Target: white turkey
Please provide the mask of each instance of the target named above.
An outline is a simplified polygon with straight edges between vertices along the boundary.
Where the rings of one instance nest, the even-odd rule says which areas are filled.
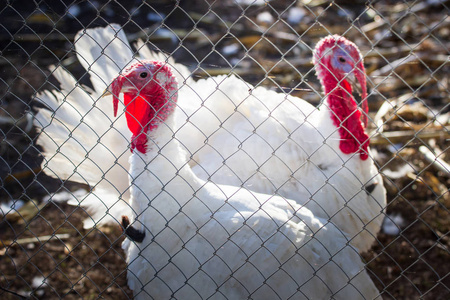
[[[139,240],[126,239],[122,245],[127,255],[128,271],[128,283],[136,299],[327,299],[374,299],[379,293],[365,270],[357,250],[348,244],[346,236],[334,225],[326,220],[317,218],[307,209],[290,200],[277,196],[255,193],[243,188],[216,184],[199,179],[190,168],[188,155],[174,137],[175,115],[177,110],[178,86],[172,70],[166,63],[158,61],[143,61],[130,65],[114,79],[108,91],[113,94],[115,113],[120,101],[119,96],[122,92],[128,128],[132,134],[131,141],[133,152],[130,158],[131,204],[133,215],[132,225],[124,224],[127,228],[139,232]]]
[[[328,219],[349,235],[352,244],[361,251],[368,250],[381,226],[386,198],[382,180],[370,156],[368,142],[356,103],[351,94],[352,89],[346,78],[353,75],[360,80],[364,99],[366,88],[362,58],[355,45],[341,37],[334,36],[323,39],[316,48],[315,55],[316,70],[325,86],[326,98],[318,109],[300,99],[260,87],[256,88],[234,76],[219,76],[195,82],[189,78],[190,74],[186,67],[169,60],[180,83],[178,107],[182,110],[176,115],[175,136],[191,155],[190,164],[198,177],[218,183],[245,187],[257,192],[280,195],[306,205],[316,216]],[[36,125],[45,128],[38,142],[45,150],[44,171],[52,176],[87,183],[96,188],[81,202],[95,213],[85,226],[109,220],[111,216],[118,221],[128,195],[128,187],[124,177],[128,171],[129,141],[130,135],[122,120],[113,121],[112,112],[103,102],[97,100],[115,76],[126,66],[140,59],[165,60],[152,52],[140,42],[138,46],[140,56],[136,58],[122,30],[116,24],[103,28],[89,29],[78,34],[74,42],[78,58],[90,75],[95,91],[79,86],[68,73],[58,68],[54,74],[62,84],[62,92],[44,93],[37,97],[54,111],[40,110],[36,117]]]
[[[124,33],[119,25],[113,24],[104,28],[87,29],[78,33],[74,41],[77,58],[89,76],[93,89],[79,84],[74,77],[61,66],[51,68],[52,74],[61,84],[58,90],[40,92],[35,99],[47,108],[39,108],[35,116],[34,124],[41,132],[36,143],[43,148],[43,158],[42,169],[49,176],[63,180],[69,180],[89,185],[92,189],[88,194],[82,197],[73,197],[69,204],[86,206],[91,216],[83,222],[85,228],[112,222],[120,222],[121,216],[129,214],[129,184],[128,177],[131,134],[127,127],[123,113],[116,119],[110,106],[104,99],[99,100],[114,77],[129,64],[137,61]],[[191,74],[184,66],[178,65],[179,81]],[[165,60],[163,56],[151,53],[155,59]],[[117,104],[119,110],[123,110],[123,102]]]
[[[257,192],[280,195],[306,206],[317,216],[330,220],[350,236],[352,244],[362,252],[369,249],[380,229],[384,216],[383,211],[386,205],[386,193],[382,179],[370,155],[369,138],[364,129],[367,123],[366,84],[363,59],[356,45],[341,36],[329,36],[319,41],[314,52],[314,65],[325,92],[324,100],[317,108],[301,99],[261,87],[255,87],[234,76],[220,76],[198,81],[194,84],[188,84],[179,91],[179,105],[184,113],[178,115],[176,136],[192,155],[191,166],[198,177],[218,183],[245,187]],[[358,80],[361,86],[363,115],[358,109],[348,78]]]

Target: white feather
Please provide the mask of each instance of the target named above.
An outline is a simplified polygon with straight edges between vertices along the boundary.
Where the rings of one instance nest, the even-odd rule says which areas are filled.
[[[124,176],[128,167],[128,146],[130,134],[123,119],[113,120],[110,99],[97,99],[115,76],[128,64],[140,59],[164,60],[172,67],[180,85],[178,105],[179,109],[176,114],[175,137],[190,156],[190,164],[198,177],[218,183],[245,187],[257,192],[280,195],[296,201],[312,210],[316,216],[331,220],[351,237],[352,244],[362,252],[370,247],[381,226],[386,199],[381,177],[371,158],[363,161],[356,155],[345,155],[339,149],[339,135],[336,128],[332,123],[326,102],[318,109],[298,98],[268,90],[263,87],[254,87],[233,75],[212,77],[195,82],[191,79],[189,70],[166,56],[152,52],[140,40],[136,45],[140,55],[135,58],[123,32],[118,25],[111,25],[104,28],[88,29],[78,34],[75,43],[77,55],[91,77],[95,92],[90,94],[77,85],[74,79],[62,70],[55,73],[62,84],[62,92],[43,93],[38,97],[55,111],[55,115],[41,109],[36,117],[38,127],[45,127],[38,143],[44,147],[47,161],[46,173],[62,178],[88,183],[92,186],[106,182],[105,191],[116,188],[126,201],[128,195]],[[103,215],[111,200],[99,195],[103,205],[92,204],[98,216]],[[377,183],[374,191],[369,195],[365,192],[364,186]],[[90,157],[100,153],[101,159],[85,159],[87,151]],[[119,166],[110,153],[120,154]],[[118,197],[112,197],[114,204]],[[73,137],[67,138],[71,131]],[[100,150],[88,152],[95,148]]]
[[[61,83],[61,91],[42,92],[37,98],[51,110],[40,109],[34,118],[36,126],[43,129],[37,143],[44,148],[44,171],[51,176],[89,184],[94,190],[85,197],[76,199],[93,212],[90,218],[85,226],[118,219],[123,215],[135,215],[134,226],[148,234],[141,245],[126,239],[123,246],[127,252],[128,282],[137,299],[146,299],[151,295],[157,298],[169,298],[173,295],[183,299],[207,298],[210,294],[214,299],[251,297],[261,299],[285,298],[295,292],[295,298],[328,298],[345,299],[376,298],[378,292],[367,274],[356,250],[349,244],[345,233],[326,219],[318,219],[310,210],[282,197],[255,193],[238,187],[222,186],[204,182],[191,171],[188,161],[198,169],[200,165],[194,160],[209,156],[215,160],[215,151],[223,152],[231,163],[230,155],[251,145],[263,146],[257,156],[249,155],[234,172],[246,179],[260,174],[249,168],[250,176],[241,169],[248,166],[254,161],[261,165],[268,158],[267,170],[273,172],[268,163],[281,170],[289,170],[297,166],[291,162],[300,157],[309,157],[301,167],[312,168],[321,161],[310,144],[295,145],[293,136],[300,133],[299,120],[318,113],[314,108],[291,97],[254,87],[244,82],[235,82],[236,78],[223,76],[193,82],[184,66],[169,61],[182,85],[179,94],[180,98],[176,116],[177,125],[170,123],[152,141],[161,153],[153,159],[135,153],[128,164],[130,135],[123,114],[117,120],[112,117],[111,98],[99,98],[114,76],[133,60],[125,35],[113,24],[105,28],[90,29],[78,35],[75,44],[78,56],[91,77],[94,91],[79,86],[69,73],[58,67],[54,75]],[[213,141],[220,138],[214,134],[236,127],[239,123],[242,130],[224,136],[235,149],[230,152],[230,148],[217,149]],[[286,111],[277,111],[277,101],[265,103],[267,95],[283,102],[293,112],[283,117]],[[270,181],[275,179],[268,175],[262,177],[264,190],[275,191],[275,186]],[[314,190],[325,182],[309,175],[316,183],[310,189]],[[246,183],[250,188],[258,182],[256,178]],[[313,135],[323,139],[322,135],[314,128]],[[147,163],[152,172],[141,172]],[[221,84],[227,84],[231,90],[222,90]],[[324,188],[324,197],[329,197],[330,191]],[[204,160],[205,171],[212,167]],[[149,55],[141,46],[140,54]],[[101,48],[106,46],[105,55],[101,55]],[[187,154],[182,150],[187,147],[192,154]],[[188,129],[192,125],[198,126],[198,130]],[[286,144],[279,139],[291,138]],[[294,153],[300,147],[304,153]],[[131,179],[131,194],[128,179],[129,174]],[[282,157],[282,153],[290,153],[288,157]],[[119,113],[125,108],[120,103]],[[323,145],[327,149],[332,149],[331,145]],[[248,90],[241,95],[242,87]],[[174,140],[172,130],[177,130]],[[337,158],[343,158],[329,150]],[[279,151],[280,155],[268,155]],[[182,138],[183,130],[188,130]]]
[[[135,299],[245,299],[249,297],[256,299],[334,299],[375,299],[379,293],[365,270],[357,250],[350,246],[344,233],[333,224],[324,219],[318,219],[308,209],[282,197],[255,193],[243,188],[219,185],[201,180],[193,173],[178,141],[172,138],[173,119],[169,118],[156,132],[149,133],[150,138],[147,147],[150,151],[145,154],[135,151],[130,160],[132,184],[131,203],[135,218],[133,226],[147,234],[141,244],[126,240],[122,246],[127,253],[128,273],[128,284],[134,292]]]
[[[90,194],[71,199],[69,203],[86,207],[90,213],[90,217],[83,222],[86,228],[113,221],[118,222],[122,215],[130,214],[128,200],[130,195],[128,176],[130,151],[129,146],[131,135],[127,127],[124,114],[113,117],[112,96],[101,97],[113,79],[127,66],[138,61],[139,56],[133,56],[133,52],[121,27],[115,23],[103,28],[95,28],[81,31],[76,35],[74,43],[78,59],[89,75],[94,90],[80,86],[72,76],[61,67],[52,68],[53,74],[60,83],[61,89],[52,91],[44,91],[35,98],[49,109],[39,109],[35,117],[34,124],[41,132],[37,144],[43,148],[44,161],[42,165],[44,171],[47,175],[64,180],[68,180],[87,184],[93,188]],[[140,40],[136,46],[146,59],[165,60],[175,68],[178,82],[193,82],[186,67],[175,63],[172,58],[151,52]],[[124,112],[123,102],[120,102],[118,112]]]
[[[371,158],[362,161],[358,155],[347,155],[340,152],[338,129],[332,123],[326,103],[317,109],[303,100],[281,93],[277,93],[262,87],[254,87],[232,75],[209,78],[179,89],[179,105],[181,109],[177,119],[177,138],[192,155],[191,167],[200,178],[217,183],[238,186],[244,186],[254,191],[271,194],[275,193],[294,200],[312,210],[316,216],[328,219],[352,237],[352,244],[362,252],[369,249],[379,231],[384,216],[383,211],[386,204],[386,196],[381,177]],[[369,195],[363,187],[377,182],[375,190]]]
[[[77,54],[84,67],[88,70],[94,87],[93,91],[79,85],[73,77],[61,67],[54,68],[53,74],[62,86],[59,91],[44,91],[35,98],[51,110],[39,109],[35,117],[34,123],[41,131],[37,144],[43,148],[44,161],[42,166],[45,173],[50,176],[64,180],[74,181],[90,185],[93,189],[92,193],[84,197],[77,197],[78,201],[71,201],[72,204],[82,204],[92,213],[91,218],[85,221],[84,227],[91,227],[101,222],[107,222],[120,219],[120,215],[128,213],[129,209],[127,202],[129,195],[128,171],[129,145],[131,134],[127,127],[124,114],[117,119],[113,116],[112,97],[100,98],[112,79],[125,65],[131,61],[131,50],[122,31],[117,31],[117,26],[111,26],[106,28],[90,30],[85,35],[77,34],[76,43]],[[108,45],[103,56],[98,47]],[[123,105],[119,104],[119,111],[123,111]],[[88,47],[94,42],[96,47]],[[112,64],[112,59],[117,58]],[[105,63],[105,68],[100,67]]]

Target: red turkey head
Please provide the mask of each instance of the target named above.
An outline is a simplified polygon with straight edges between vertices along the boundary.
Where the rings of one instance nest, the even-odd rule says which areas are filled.
[[[134,64],[123,70],[121,75],[117,76],[111,84],[107,91],[113,95],[114,111],[114,116],[117,115],[119,96],[122,92],[124,96],[125,113],[128,127],[133,135],[131,143],[131,148],[132,152],[136,147],[141,153],[146,153],[146,145],[148,140],[147,133],[158,127],[161,122],[164,122],[173,111],[175,107],[177,99],[177,82],[170,67],[164,62],[156,61],[143,61]]]
[[[364,126],[367,127],[367,116],[368,112],[366,80],[365,70],[363,62],[363,58],[358,48],[355,44],[343,37],[336,35],[332,35],[324,38],[317,43],[314,53],[313,62],[316,67],[317,74],[323,85],[327,94],[327,87],[334,85],[329,81],[337,81],[351,96],[352,92],[352,88],[348,80],[356,77],[361,87],[362,92],[361,97],[361,103],[363,111],[362,116]]]

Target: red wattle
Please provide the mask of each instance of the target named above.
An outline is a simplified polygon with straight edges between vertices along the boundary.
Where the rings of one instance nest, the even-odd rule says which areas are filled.
[[[356,102],[351,95],[352,91],[351,85],[346,80],[340,82],[341,88],[333,90],[328,96],[328,100],[329,108],[332,110],[331,115],[334,125],[339,128],[340,139],[340,144],[339,146],[342,152],[346,154],[359,153],[362,160],[366,160],[368,157],[368,152],[369,140],[368,136],[365,132],[361,122],[361,113],[357,108]]]
[[[124,94],[124,101],[126,109],[126,113],[125,113],[129,130],[132,132],[133,136],[131,145],[133,150],[135,148],[144,153],[145,153],[145,146],[147,142],[147,132],[151,116],[153,115],[150,111],[151,107],[144,98],[140,96],[127,93],[128,94]]]
[[[359,153],[362,160],[366,160],[368,157],[369,137],[364,131],[364,129],[361,123],[361,113],[357,108],[353,99],[349,99],[348,95],[344,95],[348,92],[341,90],[337,90],[328,96],[328,102],[331,110],[334,111],[330,114],[334,124],[339,128],[339,133],[341,140],[339,144],[339,147],[343,153],[348,154],[355,153]]]

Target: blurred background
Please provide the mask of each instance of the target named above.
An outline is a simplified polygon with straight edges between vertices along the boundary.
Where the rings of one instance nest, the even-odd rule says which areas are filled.
[[[438,0],[416,1],[381,1],[209,0],[177,1],[164,0],[96,1],[47,0],[43,1],[12,1],[6,0],[0,7],[0,298],[64,299],[125,299],[133,297],[126,283],[126,265],[123,252],[120,247],[123,237],[119,227],[84,230],[81,221],[90,213],[80,208],[67,205],[63,200],[88,187],[50,178],[41,172],[41,149],[35,145],[37,133],[33,125],[33,113],[37,103],[33,99],[39,91],[58,89],[58,83],[50,74],[49,65],[62,65],[83,84],[89,86],[90,82],[73,51],[74,36],[79,30],[115,23],[122,25],[131,43],[141,39],[153,50],[165,52],[190,69],[195,79],[222,74],[236,73],[252,84],[298,96],[316,105],[321,101],[320,86],[312,69],[312,50],[319,39],[330,34],[340,34],[357,44],[364,57],[368,80],[370,117],[369,130],[374,157],[388,193],[385,223],[372,249],[363,255],[369,273],[385,299],[450,299],[450,213],[449,177],[450,101],[449,57],[450,53],[450,1]]]

